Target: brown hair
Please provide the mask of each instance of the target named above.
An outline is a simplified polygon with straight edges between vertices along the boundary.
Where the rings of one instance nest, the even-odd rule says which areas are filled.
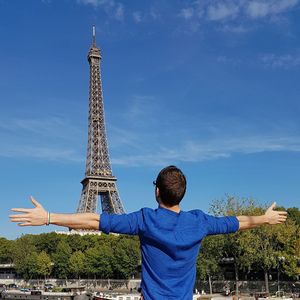
[[[157,177],[155,184],[159,190],[160,199],[165,206],[171,206],[178,205],[184,196],[186,189],[186,180],[185,176],[180,169],[175,166],[168,166],[161,170]]]

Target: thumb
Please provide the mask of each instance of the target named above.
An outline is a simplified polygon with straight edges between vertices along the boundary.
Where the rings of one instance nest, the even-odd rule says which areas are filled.
[[[274,210],[276,206],[276,202],[271,203],[273,204],[267,209],[270,210]]]
[[[33,196],[30,196],[31,201],[35,207],[41,207],[41,205],[38,201],[33,198]]]

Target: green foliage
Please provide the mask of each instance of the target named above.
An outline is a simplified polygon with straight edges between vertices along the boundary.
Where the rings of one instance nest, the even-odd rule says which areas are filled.
[[[234,258],[235,263],[238,269],[248,272],[251,270],[256,260],[257,254],[258,240],[252,230],[248,230],[246,231],[239,231],[236,233],[227,235],[225,241],[223,249],[223,253],[224,257],[230,258],[228,257]],[[266,207],[256,206],[254,199],[232,197],[228,195],[226,199],[218,200],[214,201],[211,206],[210,210],[213,214],[217,216],[224,215],[260,215],[264,213]]]
[[[251,230],[241,231],[234,234],[227,235],[223,247],[220,244],[220,251],[224,257],[233,257],[238,270],[243,270],[244,272],[257,271],[261,270],[267,273],[272,269],[280,267],[282,272],[288,276],[293,278],[299,275],[299,267],[296,267],[300,257],[299,248],[299,218],[299,211],[296,207],[287,209],[289,218],[286,223],[274,226],[261,226]],[[225,199],[214,201],[211,206],[210,212],[218,216],[223,215],[262,215],[267,207],[257,205],[253,199],[240,199],[236,197],[229,196]],[[209,263],[205,261],[205,257],[200,256],[200,260],[199,264],[200,270],[203,264],[203,272],[207,274],[213,270],[217,271],[214,265],[215,257],[210,258]],[[278,210],[286,210],[282,207],[279,207]],[[200,274],[203,279],[201,271]],[[283,257],[282,261],[279,260]]]
[[[13,262],[15,265],[16,270],[18,274],[19,274],[26,279],[32,278],[37,274],[35,261],[37,257],[36,246],[35,248],[34,240],[34,236],[32,235],[26,235],[19,238],[14,242],[13,249]]]
[[[71,273],[75,274],[77,278],[81,278],[79,277],[84,274],[86,270],[85,261],[85,254],[80,251],[74,251],[70,257],[69,262],[69,269]]]
[[[63,240],[61,240],[58,244],[56,250],[56,251],[53,255],[54,269],[54,273],[57,278],[59,278],[63,279],[68,277],[69,273],[69,260],[71,256],[71,248],[67,242]]]
[[[4,238],[0,238],[0,263],[3,264],[12,263],[13,261],[13,250],[14,242],[6,239]]]
[[[38,235],[25,235],[13,241],[0,237],[0,263],[14,263],[18,275],[27,279],[51,276],[61,278],[91,277],[129,279],[135,274],[140,263],[140,247],[138,237],[109,235],[73,235],[67,236],[54,233],[47,233]],[[220,279],[222,273],[221,266],[224,258],[234,259],[236,271],[251,272],[263,271],[267,274],[271,270],[280,268],[280,272],[291,278],[296,278],[300,273],[299,263],[300,255],[300,242],[299,209],[294,207],[285,209],[288,213],[288,220],[285,224],[273,226],[262,226],[251,230],[241,231],[233,234],[205,237],[197,262],[197,276],[202,279]],[[209,212],[215,215],[262,215],[267,207],[257,205],[253,199],[247,199],[228,196],[226,199],[213,201]]]
[[[140,261],[140,249],[138,240],[136,239],[126,237],[122,237],[117,239],[113,245],[113,264],[114,278],[129,279],[136,271]]]
[[[288,208],[287,210],[289,218],[294,221],[297,226],[299,227],[300,225],[300,212],[299,208],[293,207],[292,208]]]
[[[95,247],[88,249],[85,253],[86,257],[86,261],[87,273],[95,277],[102,278],[112,278],[113,272],[112,266],[113,262],[113,255],[111,249],[108,245],[101,245],[101,247]]]
[[[17,268],[19,274],[25,279],[29,279],[36,278],[38,275],[37,259],[38,255],[36,252],[33,252],[25,256],[24,259],[18,263]]]
[[[52,262],[50,257],[44,250],[37,255],[36,262],[37,273],[39,276],[43,276],[45,278],[51,274],[52,266]]]
[[[219,263],[223,257],[222,252],[224,248],[225,240],[224,236],[220,235],[216,236],[209,236],[204,239],[202,243],[201,250],[197,260],[196,271],[197,269],[197,277],[199,277],[203,280],[207,280],[207,276],[217,277],[220,273],[220,265]]]
[[[66,237],[59,235],[54,232],[50,232],[52,233],[45,233],[37,235],[34,236],[34,242],[36,246],[37,251],[39,252],[44,251],[51,256],[56,250],[56,248],[58,244],[61,240],[66,238]]]

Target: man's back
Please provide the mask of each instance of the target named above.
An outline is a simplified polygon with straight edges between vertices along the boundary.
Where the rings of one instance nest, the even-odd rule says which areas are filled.
[[[188,212],[180,211],[179,213],[160,207],[157,209],[144,208],[139,211],[125,215],[114,215],[102,214],[101,217],[100,229],[106,233],[115,232],[129,234],[138,234],[140,238],[142,258],[142,290],[145,300],[150,299],[179,299],[183,300],[188,299],[192,299],[192,292],[195,280],[196,268],[196,261],[202,239],[209,234],[228,233],[238,230],[238,222],[236,217],[230,217],[216,218],[205,214],[200,210],[195,210]]]

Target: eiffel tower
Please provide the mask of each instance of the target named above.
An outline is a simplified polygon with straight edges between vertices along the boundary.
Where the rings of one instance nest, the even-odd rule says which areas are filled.
[[[90,67],[89,100],[88,135],[88,141],[86,165],[85,177],[81,182],[83,186],[80,200],[77,211],[78,213],[89,212],[96,212],[99,197],[100,195],[102,212],[122,214],[124,209],[118,193],[116,184],[117,178],[112,175],[112,171],[109,156],[105,125],[102,86],[100,72],[101,51],[96,45],[96,41],[95,26],[93,26],[93,41],[87,57]]]

